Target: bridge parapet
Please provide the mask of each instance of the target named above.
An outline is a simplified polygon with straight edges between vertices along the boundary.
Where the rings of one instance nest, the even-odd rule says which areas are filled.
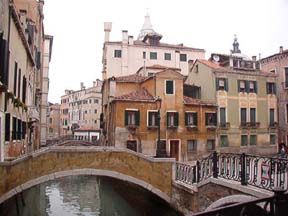
[[[51,146],[37,152],[35,152],[12,161],[0,162],[0,203],[27,188],[45,181],[67,175],[84,174],[110,176],[134,183],[144,187],[162,198],[170,203],[173,172],[173,165],[176,159],[166,158],[157,158],[147,157],[139,153],[134,152],[127,149],[123,149],[111,147],[83,147],[75,146],[69,147],[55,146]]]

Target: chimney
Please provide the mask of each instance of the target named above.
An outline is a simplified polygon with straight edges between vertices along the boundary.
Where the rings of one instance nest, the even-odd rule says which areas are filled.
[[[96,81],[93,81],[93,87],[96,87]]]
[[[39,9],[42,20],[44,17],[43,10],[44,4],[44,0],[39,0]]]
[[[85,89],[84,83],[82,81],[80,84],[81,90]]]
[[[126,30],[122,30],[122,43],[124,44],[128,44],[128,31]]]
[[[280,54],[283,53],[283,46],[280,46],[279,54],[280,52]]]
[[[252,60],[254,63],[257,59],[257,56],[252,56]]]
[[[110,33],[112,28],[112,22],[104,22],[104,29],[105,35],[104,42],[108,42],[109,40]]]
[[[133,45],[134,44],[133,37],[134,36],[129,36],[128,39],[128,43],[129,45]]]

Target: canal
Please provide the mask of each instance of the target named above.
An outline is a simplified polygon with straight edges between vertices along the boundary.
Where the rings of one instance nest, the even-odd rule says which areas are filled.
[[[69,176],[40,184],[29,189],[11,198],[0,205],[0,216],[9,216],[65,216],[79,215],[88,216],[96,215],[107,216],[132,216],[143,215],[148,216],[152,215],[159,216],[163,215],[167,216],[182,215],[170,207],[166,202],[150,192],[136,185],[107,177],[91,176]]]

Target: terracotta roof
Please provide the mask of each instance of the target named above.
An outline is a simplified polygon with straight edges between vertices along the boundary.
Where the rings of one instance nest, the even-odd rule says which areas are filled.
[[[211,101],[207,101],[199,99],[189,97],[185,96],[183,96],[184,102],[184,104],[189,105],[199,105],[212,106],[216,106],[216,103],[215,103]]]
[[[259,70],[252,70],[248,69],[246,70],[242,69],[238,69],[227,67],[223,67],[211,61],[203,59],[197,59],[195,63],[198,61],[199,62],[215,70],[220,72],[235,73],[243,74],[248,75],[246,74],[253,75],[261,75],[266,76],[275,77],[278,75],[274,74],[273,74],[267,71]]]
[[[284,54],[288,54],[288,49],[284,50],[280,53],[276,53],[267,57],[263,58],[260,60],[261,62],[266,60],[267,59],[272,58],[278,56],[280,56]]]
[[[117,82],[141,82],[145,80],[146,78],[147,80],[147,77],[136,75],[138,74],[134,74],[130,75],[117,77],[114,77]]]
[[[154,101],[155,99],[148,91],[146,88],[141,88],[141,89],[131,92],[127,94],[116,97],[115,98],[114,100],[121,100],[138,101]]]

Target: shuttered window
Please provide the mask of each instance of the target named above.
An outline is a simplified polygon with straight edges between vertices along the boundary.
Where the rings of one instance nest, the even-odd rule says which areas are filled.
[[[197,140],[187,140],[187,152],[196,152],[197,150]]]
[[[139,126],[140,122],[140,113],[139,111],[129,110],[125,110],[125,126],[130,126],[128,125],[133,126],[133,125],[135,126]]]
[[[250,145],[256,145],[257,141],[257,135],[250,135]]]
[[[266,86],[267,94],[276,94],[276,83],[273,83],[267,82]]]
[[[241,146],[247,146],[248,142],[248,136],[246,135],[241,135]]]
[[[6,113],[5,116],[5,141],[10,141],[10,124],[11,118],[10,113]]]
[[[241,115],[240,113],[241,117],[241,123],[246,123],[247,121],[247,109],[246,108],[242,108],[240,109]]]
[[[216,78],[216,90],[224,90],[228,92],[228,79],[226,78]]]
[[[178,122],[179,124],[178,119],[179,117],[178,112],[167,112],[167,122],[166,120],[167,124],[167,127],[178,127]]]
[[[174,80],[166,80],[165,86],[166,94],[174,94]]]
[[[114,57],[117,58],[121,58],[122,56],[122,50],[114,50]]]
[[[285,88],[288,88],[288,68],[285,68]]]
[[[208,126],[216,126],[217,124],[217,117],[216,113],[205,113],[205,125]]]
[[[158,113],[157,111],[149,111],[148,114],[148,126],[157,126],[159,125],[157,117]]]
[[[157,58],[157,52],[150,52],[150,59],[152,59],[156,60]]]
[[[220,135],[220,146],[223,147],[228,147],[228,136],[226,135]]]
[[[197,112],[186,112],[185,115],[185,125],[188,126],[197,126],[198,124],[198,119]]]
[[[256,108],[250,108],[250,122],[254,122],[252,123],[256,122]]]
[[[12,140],[16,140],[17,138],[17,121],[16,117],[13,117],[12,120]]]

